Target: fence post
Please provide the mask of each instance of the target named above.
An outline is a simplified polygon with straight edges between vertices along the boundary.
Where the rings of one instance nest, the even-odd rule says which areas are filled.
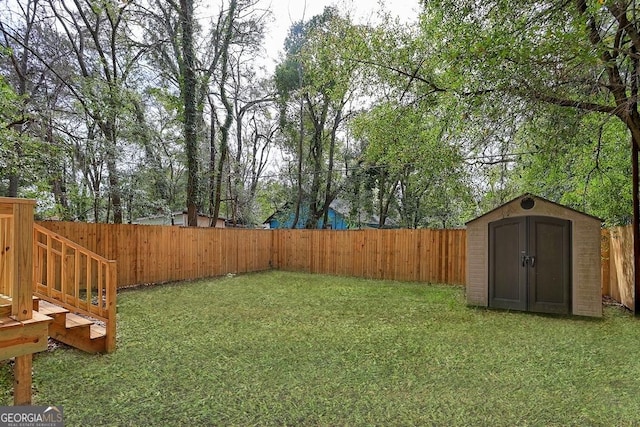
[[[106,294],[107,298],[106,303],[107,305],[108,321],[106,325],[106,336],[105,351],[108,353],[115,351],[116,347],[117,319],[116,320],[117,312],[117,268],[116,261],[109,261],[107,264],[107,289]]]

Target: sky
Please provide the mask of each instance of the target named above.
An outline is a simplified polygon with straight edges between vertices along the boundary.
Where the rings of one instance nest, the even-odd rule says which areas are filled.
[[[265,0],[265,4],[269,4],[274,14],[275,22],[270,25],[266,40],[266,48],[268,57],[275,63],[283,49],[284,40],[292,23],[309,19],[314,16],[321,13],[326,6],[337,6],[339,10],[352,10],[356,23],[371,21],[376,18],[376,12],[380,10],[379,1],[375,0]],[[417,20],[419,8],[419,0],[384,0],[385,9],[398,17],[403,21],[409,22]]]

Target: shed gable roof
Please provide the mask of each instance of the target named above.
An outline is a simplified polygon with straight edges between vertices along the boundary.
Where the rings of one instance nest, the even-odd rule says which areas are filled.
[[[513,204],[527,197],[547,203],[554,205],[563,209],[566,209],[584,217],[591,218],[596,220],[602,222],[602,219],[592,215],[585,213],[564,205],[557,203],[536,195],[529,193],[525,193],[491,210],[465,223],[465,224],[469,224],[479,220],[503,208],[508,205]]]

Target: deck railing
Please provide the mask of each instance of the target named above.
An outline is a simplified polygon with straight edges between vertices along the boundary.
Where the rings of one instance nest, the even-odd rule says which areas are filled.
[[[0,295],[10,296],[11,292],[11,280],[10,276],[11,272],[10,269],[12,264],[11,259],[11,254],[10,250],[12,238],[13,220],[13,215],[7,214],[0,214]]]
[[[34,228],[34,294],[40,298],[75,312],[104,322],[106,330],[106,351],[109,352],[115,349],[116,324],[116,301],[117,279],[116,262],[105,258],[35,223]]]
[[[12,245],[13,215],[7,214],[0,214],[0,318],[10,316],[12,311],[12,302],[11,297],[12,293],[11,278],[13,262],[11,248]]]

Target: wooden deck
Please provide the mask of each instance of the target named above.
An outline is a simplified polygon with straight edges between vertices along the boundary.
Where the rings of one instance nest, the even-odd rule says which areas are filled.
[[[48,329],[53,319],[43,314],[34,311],[31,319],[19,321],[9,317],[0,317],[0,360],[26,355],[46,350],[48,341]]]
[[[58,235],[35,224],[33,220],[34,200],[0,197],[0,360],[14,358],[14,405],[30,405],[32,388],[32,353],[47,350],[49,336],[83,350],[91,352],[109,352],[115,350],[116,313],[116,270],[115,261],[108,260]],[[94,323],[100,322],[103,326]]]
[[[11,307],[11,299],[5,296],[0,296],[0,360],[6,359],[25,354],[47,350],[47,338],[50,337],[56,340],[90,353],[102,353],[107,352],[107,330],[98,319],[93,319],[72,313],[67,309],[48,302],[35,299],[31,320],[17,321],[10,317]]]

